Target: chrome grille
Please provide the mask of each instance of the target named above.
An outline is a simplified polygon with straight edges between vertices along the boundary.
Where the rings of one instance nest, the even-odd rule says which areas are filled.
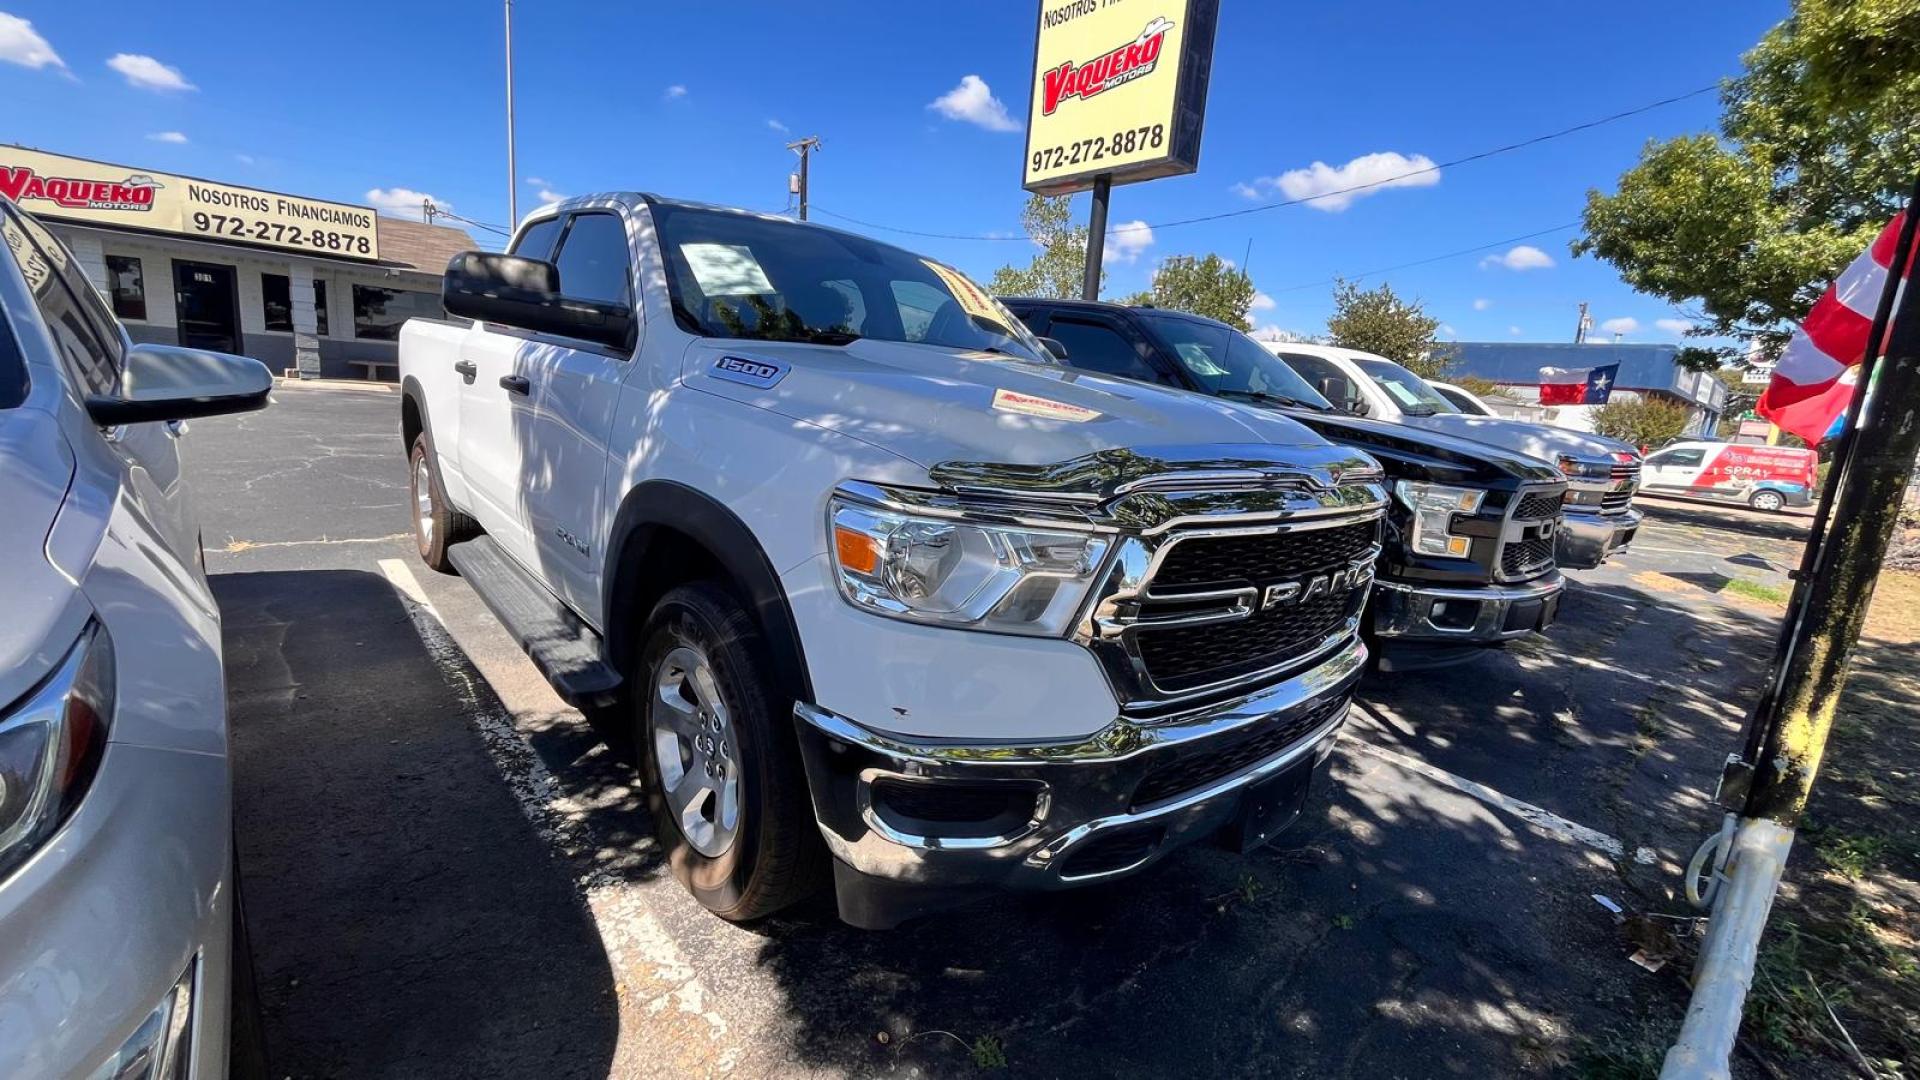
[[[1630,507],[1634,492],[1630,490],[1610,492],[1603,494],[1600,506],[1602,514],[1614,514],[1621,513]]]

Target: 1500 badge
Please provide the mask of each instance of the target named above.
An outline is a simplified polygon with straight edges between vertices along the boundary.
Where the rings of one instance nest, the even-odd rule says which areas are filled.
[[[724,380],[764,389],[773,387],[783,378],[790,368],[787,364],[777,361],[751,359],[735,356],[725,356],[716,361],[712,369],[713,376]]]

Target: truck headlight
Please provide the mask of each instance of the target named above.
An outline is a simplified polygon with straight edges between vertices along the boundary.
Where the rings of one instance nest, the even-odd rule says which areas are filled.
[[[1561,455],[1557,461],[1557,466],[1569,479],[1580,480],[1608,480],[1612,478],[1613,465],[1610,461],[1584,462],[1571,456]]]
[[[44,844],[75,809],[91,783],[105,748],[113,708],[114,668],[112,645],[103,627],[91,623],[51,676],[0,716],[0,880],[7,876]]]
[[[1485,490],[1400,479],[1394,486],[1395,495],[1413,513],[1409,541],[1414,550],[1421,554],[1465,558],[1471,553],[1471,537],[1452,533],[1453,519],[1456,514],[1476,513],[1485,499]]]
[[[1084,533],[982,523],[947,517],[922,516],[876,507],[836,496],[830,504],[831,555],[841,593],[854,605],[876,613],[913,621],[1017,634],[1064,636],[1070,629],[1111,543],[1106,537]]]

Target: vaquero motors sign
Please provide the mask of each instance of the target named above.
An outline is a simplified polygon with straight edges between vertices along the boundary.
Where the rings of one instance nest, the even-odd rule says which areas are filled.
[[[1197,166],[1218,0],[1048,0],[1041,4],[1030,105],[1023,187],[1048,195],[1083,190],[1104,174],[1121,183],[1192,172]]]
[[[219,242],[303,252],[319,256],[368,260],[378,259],[378,227],[372,209],[165,174],[148,174],[117,165],[11,147],[0,147],[0,194],[42,218],[183,235]]]

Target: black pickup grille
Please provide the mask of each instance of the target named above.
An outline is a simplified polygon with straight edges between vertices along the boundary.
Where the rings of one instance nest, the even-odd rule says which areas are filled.
[[[1501,555],[1501,567],[1503,576],[1509,579],[1522,578],[1554,566],[1555,552],[1555,541],[1551,538],[1506,543],[1503,547]]]
[[[1285,720],[1258,726],[1252,731],[1222,739],[1220,743],[1172,760],[1149,771],[1135,791],[1131,804],[1137,809],[1168,801],[1245,771],[1287,749],[1331,719],[1347,702],[1346,696],[1340,694]]]
[[[1347,525],[1288,533],[1193,538],[1175,543],[1153,578],[1153,588],[1157,591],[1213,585],[1226,586],[1277,581],[1360,558],[1377,540],[1379,526],[1371,520]]]
[[[1143,631],[1140,635],[1140,654],[1157,687],[1166,692],[1179,692],[1249,674],[1274,666],[1314,645],[1339,628],[1351,613],[1353,594],[1343,591],[1296,604],[1274,606],[1237,621]]]
[[[1515,521],[1533,521],[1550,519],[1559,516],[1561,512],[1564,489],[1557,488],[1549,491],[1535,491],[1526,493],[1520,496],[1519,501],[1511,516]]]

